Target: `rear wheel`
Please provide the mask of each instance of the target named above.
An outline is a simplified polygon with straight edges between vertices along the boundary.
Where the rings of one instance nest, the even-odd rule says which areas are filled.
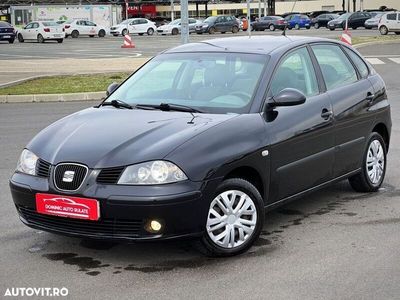
[[[274,24],[270,24],[269,27],[270,32],[271,31],[275,31],[275,27]]]
[[[13,44],[15,39],[14,38],[7,41],[10,42],[8,43]]]
[[[152,35],[154,34],[154,29],[153,28],[149,28],[147,31],[147,35],[151,36]]]
[[[105,37],[106,33],[105,30],[101,29],[98,34],[99,37],[101,38]]]
[[[300,28],[299,24],[295,24],[295,27],[293,27],[297,30],[301,29]]]
[[[215,33],[215,29],[216,28],[212,27],[211,28],[210,27],[208,31],[209,33],[210,34],[214,34]]]
[[[94,35],[89,35],[90,38],[94,38]]]
[[[59,43],[63,43],[63,39],[58,39],[57,42]]]
[[[355,30],[359,27],[356,26],[352,26],[352,29]]]
[[[37,38],[37,42],[40,43],[44,43],[45,40],[44,39],[42,35],[40,34],[38,34]]]
[[[320,26],[319,23],[315,23],[314,26],[315,29],[319,29]]]
[[[78,38],[79,36],[79,31],[77,30],[73,30],[71,34],[71,37],[74,38]]]
[[[19,42],[22,43],[24,42],[24,38],[23,38],[22,34],[19,33],[17,37]]]
[[[400,35],[400,32],[395,32],[396,35]]]
[[[264,220],[264,204],[261,196],[258,190],[249,182],[243,179],[237,178],[232,178],[224,181],[217,189],[215,198],[211,201],[208,212],[205,232],[201,240],[202,249],[205,254],[211,256],[233,256],[247,251],[258,237],[262,228]]]
[[[309,26],[304,27],[308,30],[312,27]]]
[[[143,33],[138,33],[139,36],[143,36],[145,34]]]
[[[334,28],[328,28],[332,31],[334,31],[336,29]]]
[[[385,176],[386,168],[386,145],[381,135],[375,132],[373,132],[370,136],[365,150],[361,172],[358,174],[349,178],[349,181],[353,189],[358,192],[376,192],[381,186],[383,182]]]
[[[383,26],[380,27],[379,30],[382,36],[383,35],[387,35],[388,33],[388,28],[387,27],[383,25]]]
[[[179,32],[177,28],[173,28],[171,32],[172,35],[177,35]]]

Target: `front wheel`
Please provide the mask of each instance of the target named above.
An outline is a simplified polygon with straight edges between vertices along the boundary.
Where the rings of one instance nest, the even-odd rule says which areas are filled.
[[[213,256],[231,256],[240,254],[248,250],[259,236],[264,222],[264,204],[261,196],[258,190],[249,182],[243,179],[237,178],[232,178],[224,181],[217,189],[215,194],[215,198],[211,201],[208,212],[204,235],[201,239],[202,250],[204,250],[206,255]]]
[[[7,41],[11,44],[13,44],[15,39],[13,38],[14,39],[10,39]]]
[[[106,33],[105,30],[101,29],[103,30],[101,30],[98,32],[98,36],[101,38],[105,37]]]
[[[232,29],[232,33],[238,33],[239,29],[237,26],[233,26]]]
[[[179,31],[177,28],[173,28],[171,32],[172,35],[178,35]]]
[[[328,28],[332,31],[334,31],[336,29],[334,28]]]
[[[149,28],[147,31],[147,35],[151,36],[152,35],[154,34],[154,29],[153,28]]]
[[[386,159],[387,150],[386,149],[386,145],[381,135],[375,132],[370,135],[365,151],[361,171],[360,173],[349,178],[350,184],[355,191],[360,192],[376,192],[381,186],[383,182],[385,175],[387,162]]]
[[[123,29],[121,33],[123,37],[124,36],[128,33],[128,30],[127,29]]]
[[[215,33],[215,29],[216,28],[213,27],[209,28],[208,33],[210,34],[214,34]]]
[[[78,38],[79,36],[79,31],[77,30],[73,30],[71,34],[71,37],[74,38]]]
[[[24,42],[24,38],[23,38],[22,34],[18,34],[18,36],[17,37],[19,42],[22,43]]]
[[[383,26],[380,27],[379,30],[382,36],[383,35],[387,35],[388,33],[388,28],[387,27],[383,25]]]
[[[271,31],[275,31],[275,26],[272,24],[270,24],[269,29]]]
[[[300,28],[299,24],[295,24],[295,27],[293,27],[297,30],[301,29]]]
[[[63,39],[58,39],[57,42],[59,43],[63,43]]]
[[[315,23],[314,26],[315,29],[319,29],[320,26],[319,23]]]

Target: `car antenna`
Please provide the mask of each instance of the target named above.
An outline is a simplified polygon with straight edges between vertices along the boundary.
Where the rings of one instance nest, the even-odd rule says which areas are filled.
[[[286,31],[288,23],[286,22],[284,29],[282,33],[282,36],[286,36]],[[290,11],[289,15],[293,13],[295,6],[297,2],[297,0],[295,0],[292,7],[291,12]]]

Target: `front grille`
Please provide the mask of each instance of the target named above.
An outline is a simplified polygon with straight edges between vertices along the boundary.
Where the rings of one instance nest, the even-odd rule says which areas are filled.
[[[54,182],[56,187],[60,190],[74,191],[79,189],[85,178],[89,169],[86,166],[77,164],[67,163],[65,164],[60,164],[55,167],[54,176]],[[69,174],[72,176],[65,176]],[[67,181],[72,179],[72,181]]]
[[[117,168],[112,168],[102,169],[99,174],[97,178],[97,182],[103,184],[116,184],[118,181],[125,167],[115,167]]]
[[[36,165],[36,175],[42,177],[49,177],[50,169],[51,164],[43,160],[39,159]]]
[[[46,228],[50,230],[54,230],[72,234],[87,235],[102,235],[108,237],[114,237],[116,238],[121,237],[132,238],[139,237],[141,231],[143,227],[143,221],[141,220],[106,219],[102,219],[97,221],[93,221],[83,220],[39,214],[35,210],[20,206],[18,208],[21,215],[30,225],[34,226],[34,225]]]

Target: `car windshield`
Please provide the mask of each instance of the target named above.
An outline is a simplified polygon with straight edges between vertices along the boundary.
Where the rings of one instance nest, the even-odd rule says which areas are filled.
[[[59,26],[61,25],[55,22],[43,22],[43,26],[50,27],[55,26]]]
[[[133,20],[131,19],[127,19],[123,21],[119,24],[127,24],[131,22]]]
[[[385,14],[382,12],[371,12],[373,13],[369,13],[371,14],[371,18],[379,18],[383,16]]]
[[[252,103],[253,97],[264,67],[267,62],[267,56],[255,54],[221,53],[176,53],[160,55],[152,60],[134,74],[117,89],[106,101],[119,100],[134,106],[137,104],[156,105],[163,103],[182,105],[207,113],[248,113]]]
[[[180,24],[181,20],[179,19],[177,19],[169,23],[169,25],[176,25]]]
[[[203,21],[206,23],[211,23],[215,21],[217,17],[213,16],[214,17],[209,17]]]
[[[11,27],[11,25],[10,24],[6,22],[0,21],[0,27]]]
[[[341,20],[346,19],[351,15],[351,14],[352,13],[347,13],[340,15],[339,18],[336,19],[343,19]]]

